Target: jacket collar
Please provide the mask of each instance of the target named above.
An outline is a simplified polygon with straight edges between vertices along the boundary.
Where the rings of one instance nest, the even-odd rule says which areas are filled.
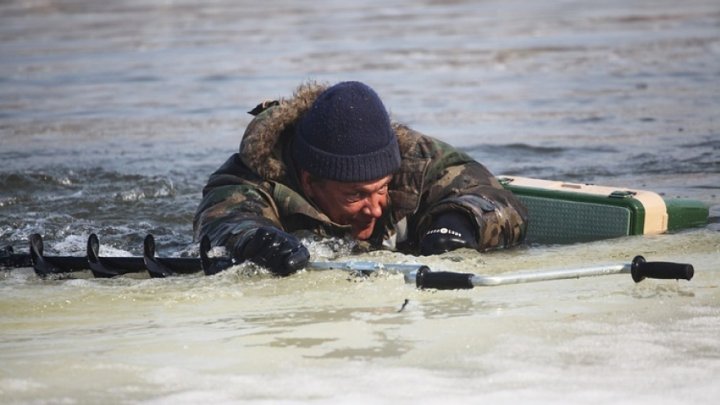
[[[247,127],[240,145],[240,157],[245,165],[267,180],[284,181],[287,175],[288,169],[283,156],[283,146],[289,143],[294,136],[296,122],[311,106],[314,101],[328,86],[312,82],[300,85],[295,91],[291,98],[278,100],[278,102],[266,102],[262,105],[270,105],[265,109],[257,108],[253,111],[261,110]]]

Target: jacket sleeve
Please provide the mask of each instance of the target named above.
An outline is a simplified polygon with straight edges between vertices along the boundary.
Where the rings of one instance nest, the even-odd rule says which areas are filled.
[[[467,155],[442,142],[432,139],[429,148],[432,159],[424,177],[424,184],[417,224],[417,237],[422,237],[428,229],[434,217],[442,212],[457,210],[464,212],[473,222],[477,231],[479,251],[512,246],[524,241],[527,225],[527,211],[523,204],[509,191],[503,188],[487,168]]]
[[[238,155],[234,154],[223,166],[210,176],[209,180],[203,191],[203,197],[195,215],[193,224],[195,240],[199,240],[207,235],[213,246],[224,246],[230,249],[251,236],[254,230],[262,226],[271,226],[282,229],[270,192],[264,188],[262,180],[245,168]]]

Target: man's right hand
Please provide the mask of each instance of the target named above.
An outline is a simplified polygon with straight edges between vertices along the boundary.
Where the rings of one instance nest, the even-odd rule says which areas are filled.
[[[286,276],[295,272],[305,267],[309,261],[310,257],[308,249],[294,236],[279,229],[272,227],[259,227],[247,241],[236,248],[234,254],[237,259],[242,260],[249,260],[268,269],[273,273],[282,276]]]

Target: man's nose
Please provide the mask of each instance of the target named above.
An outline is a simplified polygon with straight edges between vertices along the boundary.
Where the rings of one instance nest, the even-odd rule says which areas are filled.
[[[374,218],[381,218],[382,214],[384,200],[384,196],[377,194],[372,194],[365,199],[365,205],[363,211],[365,214]]]

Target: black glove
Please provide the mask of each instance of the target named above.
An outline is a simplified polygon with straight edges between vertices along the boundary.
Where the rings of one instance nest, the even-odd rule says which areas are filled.
[[[471,220],[468,215],[458,211],[449,211],[440,214],[435,217],[428,230],[422,237],[419,244],[421,255],[432,255],[439,254],[461,248],[467,248],[478,249],[476,230]]]
[[[268,269],[273,273],[282,276],[286,276],[295,272],[305,267],[310,259],[310,255],[308,250],[297,238],[292,235],[273,227],[260,227],[243,243],[236,247],[235,252],[235,257],[241,260],[249,260]]]

